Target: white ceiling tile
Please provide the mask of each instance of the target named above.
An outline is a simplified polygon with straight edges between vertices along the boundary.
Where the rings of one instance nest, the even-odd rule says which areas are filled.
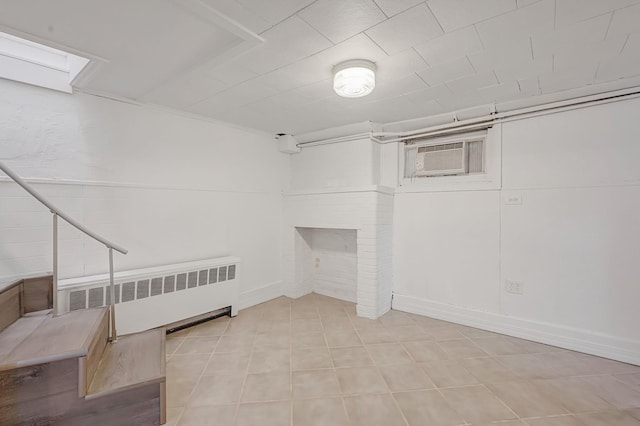
[[[448,32],[468,26],[508,12],[517,8],[516,0],[428,0],[427,3],[438,21],[446,32]]]
[[[418,4],[423,2],[425,0],[374,0],[383,11],[386,15],[390,17],[406,10]]]
[[[219,93],[188,108],[190,112],[201,113],[207,115],[214,115],[231,110],[267,97],[275,95],[277,91],[269,87],[262,84],[256,80],[251,80]]]
[[[556,26],[559,28],[612,11],[634,4],[638,3],[638,0],[557,0],[557,5]]]
[[[161,86],[157,89],[144,96],[141,100],[147,102],[167,105],[176,108],[183,108],[208,98],[226,89],[228,86],[222,82],[209,77],[208,75],[200,72],[195,72]]]
[[[554,25],[555,4],[554,0],[543,0],[529,6],[515,10],[515,11],[475,24],[485,48],[499,47],[513,42],[513,40],[520,38],[527,38],[535,34],[553,31]]]
[[[532,77],[524,79],[518,80],[518,83],[521,93],[527,95],[536,95],[540,94],[539,80],[537,76],[536,77]]]
[[[455,94],[463,94],[477,90],[481,88],[495,85],[499,83],[493,72],[485,72],[471,76],[470,76],[447,82],[446,84]]]
[[[540,76],[539,80],[542,93],[551,93],[578,88],[594,83],[597,68],[597,64],[589,67],[583,66],[569,70],[565,70],[543,75]]]
[[[392,80],[412,74],[428,67],[424,60],[412,48],[391,56],[389,56],[376,62],[377,69],[376,74],[376,79],[385,80]]]
[[[499,47],[494,47],[468,56],[476,71],[487,71],[498,68],[508,68],[516,66],[519,64],[528,64],[533,58],[529,39],[518,38],[508,43],[506,43]]]
[[[332,46],[331,42],[297,16],[293,16],[262,34],[265,40],[263,44],[257,46],[241,56],[234,62],[258,74],[266,73],[275,69],[289,64]]]
[[[434,101],[438,99],[450,97],[455,95],[450,88],[443,84],[442,85],[434,86],[405,95],[408,99],[415,103],[424,103],[430,101]]]
[[[609,34],[617,34],[640,33],[640,2],[637,5],[618,10],[614,12],[609,31]]]
[[[247,70],[238,64],[231,62],[219,66],[217,65],[211,67],[211,69],[207,69],[206,72],[209,76],[223,82],[229,86],[233,86],[256,77],[258,74],[252,71]]]
[[[323,34],[334,43],[338,43],[347,39],[373,26],[386,19],[385,15],[372,0],[319,0],[314,3],[297,14],[316,29]]]
[[[251,9],[235,0],[200,0],[205,4],[224,15],[234,20],[255,33],[260,33],[273,25],[268,21],[257,14]]]
[[[297,93],[304,97],[317,100],[323,99],[329,97],[337,96],[333,89],[333,79],[331,78],[325,80],[298,88],[294,90]]]
[[[334,66],[341,62],[352,59],[368,59],[376,63],[388,57],[384,51],[380,48],[364,34],[359,34],[337,45],[264,75],[264,83],[278,90],[287,90],[306,85],[332,77]]]
[[[534,57],[547,56],[557,53],[574,49],[578,46],[591,44],[605,39],[611,18],[610,14],[606,14],[598,17],[583,21],[576,24],[564,27],[552,32],[537,34],[532,37],[532,44]]]
[[[546,74],[553,71],[553,56],[548,56],[546,57],[536,58],[535,60],[517,61],[499,66],[495,68],[495,72],[500,82],[504,82],[512,80],[521,80],[533,77],[536,77],[541,74]]]
[[[390,55],[394,54],[432,39],[442,34],[442,30],[431,12],[425,4],[420,4],[381,23],[365,32],[370,37]]]
[[[616,37],[610,37],[606,40],[586,45],[578,45],[573,49],[562,52],[554,55],[554,70],[565,70],[598,63],[612,60],[618,57],[622,51],[623,47],[627,41],[628,36],[620,35]]]
[[[301,10],[311,4],[314,0],[239,0],[236,1],[267,21],[272,25],[276,24]]]
[[[525,7],[532,4],[537,2],[541,0],[516,0],[517,2],[517,6],[520,8]]]
[[[597,81],[609,81],[622,78],[634,77],[640,75],[640,34],[631,34],[622,54],[608,60],[602,61],[598,70],[597,77]]]
[[[491,86],[484,87],[477,90],[479,97],[486,100],[490,102],[503,101],[501,100],[512,99],[520,95],[520,88],[517,81],[510,81],[505,83]]]
[[[483,47],[481,42],[473,26],[445,34],[421,45],[415,46],[415,50],[432,66],[474,53],[482,51]]]
[[[410,75],[393,80],[380,80],[376,82],[376,86],[372,94],[366,97],[360,98],[366,102],[387,98],[392,98],[419,90],[424,89],[428,87],[421,78],[420,78],[415,74],[410,74]]]
[[[466,57],[435,66],[418,72],[418,74],[425,82],[431,86],[439,85],[445,82],[461,78],[475,74],[475,72],[473,68]]]

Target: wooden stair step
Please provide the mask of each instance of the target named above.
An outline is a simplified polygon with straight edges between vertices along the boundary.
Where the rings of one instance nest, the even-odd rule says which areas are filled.
[[[116,343],[107,345],[104,351],[100,362],[89,386],[85,399],[91,399],[146,386],[152,384],[164,384],[166,375],[165,370],[165,333],[163,329],[155,329],[144,332],[120,337]]]
[[[0,371],[56,361],[69,358],[87,356],[92,341],[107,314],[107,307],[74,311],[54,318],[49,311],[30,314],[20,318],[0,333],[0,345],[3,349],[0,353]]]

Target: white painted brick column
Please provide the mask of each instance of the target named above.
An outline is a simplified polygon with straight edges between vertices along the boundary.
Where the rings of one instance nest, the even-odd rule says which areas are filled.
[[[296,298],[313,291],[313,287],[304,279],[304,266],[298,263],[303,260],[297,259],[296,252],[304,249],[303,240],[296,228],[354,229],[357,233],[357,309],[358,315],[369,318],[377,318],[389,310],[391,306],[392,282],[392,230],[393,190],[385,187],[372,186],[361,188],[343,188],[285,194],[285,216],[283,258],[284,291],[287,296]]]

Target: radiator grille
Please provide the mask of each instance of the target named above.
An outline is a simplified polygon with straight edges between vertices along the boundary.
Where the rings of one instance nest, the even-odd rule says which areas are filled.
[[[236,276],[237,264],[207,269],[202,269],[174,274],[147,278],[114,285],[115,293],[115,303],[124,303],[132,301],[188,289],[196,288],[200,286],[213,285],[227,281],[234,280]],[[106,284],[88,289],[71,290],[68,294],[69,300],[69,311],[104,306],[110,304],[110,285]]]

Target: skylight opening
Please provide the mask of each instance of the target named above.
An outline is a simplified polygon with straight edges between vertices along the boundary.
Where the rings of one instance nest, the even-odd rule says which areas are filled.
[[[72,93],[72,84],[74,80],[90,61],[86,58],[5,33],[0,32],[0,78],[7,79],[69,93]]]

